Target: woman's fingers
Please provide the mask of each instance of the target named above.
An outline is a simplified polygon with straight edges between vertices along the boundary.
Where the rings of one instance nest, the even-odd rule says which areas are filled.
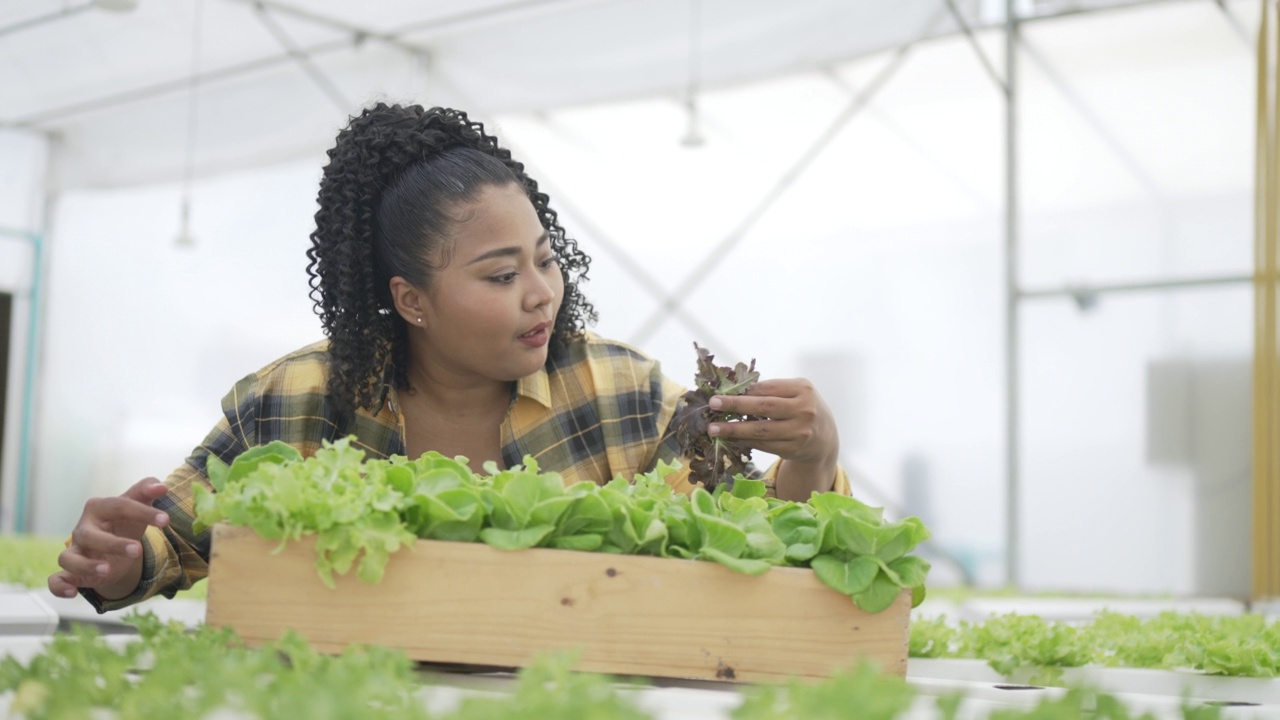
[[[766,441],[783,437],[788,429],[785,422],[765,419],[759,420],[712,423],[708,428],[708,434],[714,437],[733,440],[743,440],[751,442],[760,441]]]
[[[756,420],[712,424],[709,428],[709,434],[714,437],[745,442],[753,448],[784,457],[788,456],[804,446],[813,435],[812,428],[791,420]]]
[[[87,518],[91,517],[114,528],[120,528],[133,525],[139,538],[147,525],[162,527],[168,522],[167,514],[159,511],[147,501],[141,501],[125,495],[112,497],[94,498],[87,501],[85,514]]]
[[[88,556],[76,543],[72,543],[58,558],[58,563],[63,569],[49,576],[49,592],[61,597],[72,597],[78,588],[90,588],[110,582],[114,568],[109,559]]]
[[[110,563],[103,559],[88,557],[74,544],[69,547],[59,556],[58,561],[63,571],[57,574],[63,576],[68,582],[80,587],[89,587],[106,578],[110,571]]]
[[[708,401],[711,409],[715,411],[779,419],[790,417],[802,411],[805,407],[814,404],[809,398],[816,396],[813,386],[808,380],[802,378],[762,380],[751,387],[746,395],[728,396],[715,396]]]
[[[53,595],[60,597],[73,597],[77,594],[78,586],[74,581],[72,574],[68,571],[64,570],[51,575],[48,580],[48,588]]]
[[[755,417],[760,419],[711,423],[707,428],[711,436],[744,442],[752,447],[788,459],[803,459],[828,455],[835,442],[834,420],[812,384],[804,378],[763,380],[754,385],[745,396],[714,396],[709,402],[710,408],[715,411]]]
[[[136,483],[123,493],[122,497],[126,497],[148,504],[164,495],[167,489],[163,482],[153,477],[143,479]]]
[[[72,532],[72,539],[73,545],[78,547],[85,556],[96,557],[114,555],[122,555],[132,558],[141,557],[142,552],[141,543],[137,540],[119,536],[87,523],[82,523]]]
[[[709,406],[713,411],[773,418],[785,413],[789,405],[788,399],[774,396],[761,396],[741,395],[739,396],[715,396],[709,402]]]
[[[49,592],[62,597],[72,597],[79,588],[112,587],[112,583],[121,583],[141,565],[143,552],[141,541],[148,525],[163,527],[169,523],[169,514],[157,510],[152,503],[167,492],[167,486],[154,478],[148,478],[136,483],[120,496],[93,498],[87,501],[82,516],[72,532],[70,544],[57,558],[61,570],[48,577]]]

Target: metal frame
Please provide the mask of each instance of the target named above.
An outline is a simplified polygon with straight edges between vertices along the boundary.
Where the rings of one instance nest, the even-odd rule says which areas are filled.
[[[332,80],[318,67],[308,53],[302,50],[283,28],[266,10],[263,2],[257,2],[252,6],[259,21],[277,41],[291,59],[298,64],[313,82],[335,106],[341,112],[347,112],[353,107],[351,103]]]
[[[6,492],[1,500],[12,498],[14,504],[10,524],[15,532],[24,532],[29,529],[28,507],[30,502],[30,484],[32,460],[32,436],[35,419],[35,395],[37,352],[40,336],[39,327],[43,271],[43,238],[40,233],[23,231],[7,228],[0,228],[0,235],[30,242],[32,246],[32,260],[31,285],[28,292],[28,318],[24,359],[18,446],[18,464],[16,486],[12,494]]]
[[[1005,349],[1006,395],[1005,399],[1006,439],[1006,486],[1005,509],[1006,513],[1005,584],[1016,588],[1020,586],[1019,562],[1020,558],[1020,539],[1018,517],[1020,502],[1019,472],[1020,456],[1020,425],[1019,412],[1020,390],[1019,322],[1018,253],[1018,212],[1017,69],[1020,25],[1015,0],[1006,0],[1006,17],[1004,50],[1006,66],[1005,93],[1005,200],[1004,272],[1005,286]]]

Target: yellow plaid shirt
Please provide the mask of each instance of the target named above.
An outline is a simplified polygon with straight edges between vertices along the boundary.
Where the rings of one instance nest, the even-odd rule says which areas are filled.
[[[525,455],[533,456],[543,470],[560,472],[567,483],[586,481],[602,484],[619,475],[629,478],[652,469],[659,459],[671,462],[680,456],[670,422],[686,389],[662,375],[658,362],[625,345],[587,333],[547,367],[519,380],[501,428],[502,460],[508,467],[521,463]],[[348,423],[343,423],[325,394],[330,358],[325,340],[290,354],[239,381],[222,400],[223,417],[187,460],[165,480],[169,490],[154,506],[168,513],[171,521],[165,528],[149,527],[143,539],[143,570],[141,584],[129,597],[106,601],[90,589],[81,592],[101,612],[134,604],[159,593],[169,597],[207,576],[211,534],[193,532],[193,482],[209,486],[204,466],[211,453],[227,464],[248,448],[280,439],[310,457],[325,441],[353,435],[370,458],[405,454],[403,422],[394,386],[386,385],[383,401],[372,409],[360,408]],[[687,461],[681,461],[682,469],[666,478],[676,491],[691,493]],[[849,493],[848,481],[843,471],[838,471],[834,490]],[[777,470],[776,464],[763,475],[771,486]]]

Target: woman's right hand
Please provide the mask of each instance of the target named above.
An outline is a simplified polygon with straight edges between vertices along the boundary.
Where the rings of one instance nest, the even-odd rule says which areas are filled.
[[[119,599],[133,592],[141,581],[142,565],[142,538],[148,526],[164,527],[169,521],[168,515],[156,509],[151,503],[165,494],[167,487],[156,478],[145,478],[117,497],[92,498],[86,502],[82,515],[71,535],[71,542],[57,560],[63,569],[49,576],[48,586],[51,593],[63,597],[74,597],[80,588],[91,588],[105,599]]]

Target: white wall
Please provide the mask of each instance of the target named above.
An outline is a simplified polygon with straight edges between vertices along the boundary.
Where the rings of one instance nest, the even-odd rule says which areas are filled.
[[[291,350],[321,338],[318,321],[311,311],[304,263],[321,163],[316,161],[204,181],[195,185],[191,216],[194,247],[177,246],[181,192],[174,186],[66,194],[59,205],[51,258],[45,369],[43,374],[36,518],[39,530],[56,534],[70,528],[88,496],[118,493],[145,476],[162,477],[179,465],[220,416],[219,400],[235,381]]]

